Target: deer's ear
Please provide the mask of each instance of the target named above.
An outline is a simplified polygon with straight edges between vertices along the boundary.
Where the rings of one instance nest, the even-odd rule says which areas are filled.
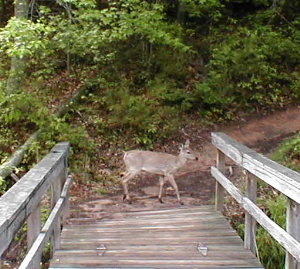
[[[179,149],[181,152],[183,150],[184,146],[183,144],[180,144]]]
[[[189,147],[190,143],[189,139],[187,139],[185,143],[185,147]]]

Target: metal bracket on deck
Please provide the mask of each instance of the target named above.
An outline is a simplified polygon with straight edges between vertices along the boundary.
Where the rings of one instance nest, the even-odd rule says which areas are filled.
[[[107,249],[104,244],[101,244],[101,245],[96,248],[96,249],[98,252],[98,256],[103,256],[105,252]]]
[[[208,252],[208,247],[204,245],[204,244],[200,242],[198,245],[197,250],[198,248],[198,250],[203,256],[207,256]]]

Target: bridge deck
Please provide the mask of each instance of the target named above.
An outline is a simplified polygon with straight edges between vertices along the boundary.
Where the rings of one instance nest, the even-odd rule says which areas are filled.
[[[212,269],[237,268],[263,268],[251,252],[243,248],[243,242],[237,234],[230,226],[222,215],[214,210],[211,206],[195,207],[150,211],[127,212],[118,214],[118,217],[110,220],[105,220],[72,225],[68,225],[63,229],[60,249],[56,251],[49,268],[170,268],[208,268]],[[198,248],[199,244],[203,247],[208,249],[206,257]]]

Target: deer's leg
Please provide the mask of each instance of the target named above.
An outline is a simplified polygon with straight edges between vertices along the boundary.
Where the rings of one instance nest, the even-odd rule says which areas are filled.
[[[178,202],[182,205],[183,205],[183,201],[182,203],[179,192],[178,187],[175,180],[173,175],[169,175],[168,178],[169,181],[172,186],[175,190],[177,196]]]
[[[127,171],[124,176],[124,180],[123,178],[122,183],[124,191],[123,201],[127,200],[130,204],[131,202],[131,200],[129,195],[128,186],[127,182],[134,177],[137,173],[138,172],[132,171]]]
[[[162,195],[163,187],[165,182],[165,178],[163,177],[159,177],[159,186],[160,186],[158,198],[161,204],[162,203],[163,203],[162,199]]]

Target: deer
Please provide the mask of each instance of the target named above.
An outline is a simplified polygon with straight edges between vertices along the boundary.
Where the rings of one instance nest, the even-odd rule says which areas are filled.
[[[158,199],[160,203],[163,203],[162,196],[163,188],[164,184],[168,181],[175,190],[178,202],[182,205],[184,204],[181,200],[179,192],[178,187],[174,178],[175,172],[185,165],[187,160],[198,160],[194,153],[191,152],[189,140],[186,140],[185,144],[180,146],[180,151],[178,155],[174,155],[166,153],[158,152],[137,150],[133,150],[125,152],[123,159],[125,164],[126,170],[122,175],[122,183],[124,191],[123,201],[127,201],[130,205],[132,202],[128,190],[128,181],[132,179],[140,173],[143,172],[147,172],[153,174],[159,175],[159,190]]]

